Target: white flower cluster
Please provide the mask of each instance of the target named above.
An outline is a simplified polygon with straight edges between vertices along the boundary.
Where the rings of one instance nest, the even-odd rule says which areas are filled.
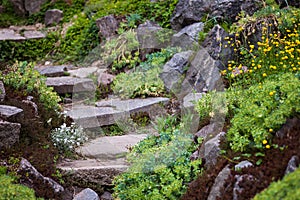
[[[53,144],[57,147],[60,152],[74,151],[74,149],[82,144],[88,140],[87,136],[84,133],[82,128],[72,123],[71,126],[67,127],[65,123],[58,128],[55,128],[51,133],[51,138],[53,142]]]

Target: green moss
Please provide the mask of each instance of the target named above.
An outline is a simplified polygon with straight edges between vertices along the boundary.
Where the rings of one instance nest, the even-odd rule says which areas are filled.
[[[254,197],[254,200],[267,200],[271,199],[276,200],[295,200],[299,199],[300,195],[300,189],[299,191],[300,185],[300,178],[299,180],[300,174],[300,168],[295,171],[285,176],[282,180],[277,182],[273,182],[267,189],[258,194]]]

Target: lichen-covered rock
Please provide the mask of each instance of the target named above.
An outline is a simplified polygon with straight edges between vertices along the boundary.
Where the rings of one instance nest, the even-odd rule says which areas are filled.
[[[13,123],[5,121],[0,120],[0,150],[3,148],[8,148],[12,146],[17,142],[19,141],[20,130],[21,128],[21,124],[17,123]]]
[[[31,188],[33,188],[38,196],[42,196],[42,195],[46,198],[59,198],[62,194],[64,192],[64,188],[59,184],[52,179],[47,177],[44,177],[41,173],[37,171],[35,167],[33,167],[29,161],[23,158],[21,159],[20,165],[17,171],[18,174],[21,175],[20,182],[25,185]]]
[[[171,20],[171,24],[172,28],[176,30],[180,30],[184,27],[189,25],[200,21],[206,16],[213,17],[230,20],[231,22],[236,21],[236,16],[243,10],[246,14],[252,15],[255,11],[259,9],[260,5],[260,1],[256,0],[192,0],[194,1],[186,0],[179,0],[178,4],[177,4]]]

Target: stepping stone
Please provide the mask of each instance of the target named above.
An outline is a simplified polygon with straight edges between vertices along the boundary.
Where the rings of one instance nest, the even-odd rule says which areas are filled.
[[[69,68],[70,69],[74,67],[71,65],[69,66],[65,65],[61,65],[59,66],[46,66],[36,67],[36,70],[38,70],[40,74],[44,75],[48,77],[56,77],[65,76]]]
[[[46,85],[50,87],[54,87],[54,90],[59,94],[73,93],[90,92],[94,92],[95,90],[95,86],[93,80],[85,78],[85,79],[76,78],[72,77],[48,77],[46,81]]]
[[[95,128],[103,126],[115,124],[120,121],[124,121],[129,118],[130,118],[130,114],[142,112],[147,112],[151,119],[161,114],[165,114],[165,110],[160,106],[168,102],[169,100],[168,98],[156,97],[158,98],[136,99],[125,100],[115,99],[101,101],[96,103],[96,107],[92,106],[84,106],[74,107],[65,111],[67,111],[67,116],[71,117],[76,123],[80,125],[84,128]]]
[[[39,31],[24,31],[24,37],[27,39],[38,39],[45,38],[46,36],[45,34]]]
[[[0,105],[0,117],[8,121],[14,122],[18,122],[23,116],[23,114],[24,114],[22,109],[12,106],[4,105]]]
[[[101,160],[106,160],[124,157],[129,151],[128,149],[147,137],[147,134],[131,134],[127,135],[117,136],[112,136],[100,137],[93,140],[76,149],[77,153],[89,158],[93,158]]]
[[[70,76],[73,76],[81,78],[86,78],[92,74],[96,72],[97,72],[98,68],[96,67],[89,67],[85,68],[80,68],[72,70],[67,71],[70,73]]]
[[[21,40],[25,40],[25,37],[23,37],[19,34],[14,31],[15,30],[5,29],[1,29],[0,32],[0,41],[7,40],[14,40],[18,41]]]

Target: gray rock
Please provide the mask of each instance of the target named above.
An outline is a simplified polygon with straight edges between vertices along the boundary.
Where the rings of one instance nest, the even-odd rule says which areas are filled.
[[[220,141],[221,137],[224,137],[226,133],[222,132],[218,134],[218,135],[204,143],[204,148],[200,148],[200,157],[205,159],[205,166],[208,168],[212,167],[217,163],[217,159],[218,159],[220,153],[220,149],[219,144],[220,146]]]
[[[292,157],[289,161],[287,167],[285,171],[285,175],[295,171],[299,166],[300,162],[300,160],[298,156],[292,156]]]
[[[103,192],[105,193],[101,195],[100,200],[113,200],[112,194],[108,192]]]
[[[67,72],[71,75],[69,76],[72,76],[80,78],[86,78],[92,75],[97,72],[98,68],[99,67],[87,67],[85,68],[81,68],[70,70]]]
[[[32,96],[28,96],[26,100],[22,100],[22,103],[30,107],[31,109],[31,111],[34,117],[38,117],[38,108],[37,104],[33,101],[33,97]],[[25,114],[29,117],[30,116],[29,113],[27,113]]]
[[[251,167],[254,165],[250,162],[248,161],[242,161],[236,165],[235,166],[235,171],[242,170],[240,169]]]
[[[97,107],[91,106],[85,106],[73,107],[71,110],[67,111],[67,115],[80,125],[85,128],[94,128],[114,124],[120,121],[130,118],[130,114],[138,113],[141,112],[145,112],[149,114],[150,118],[153,118],[158,115],[164,114],[165,110],[161,108],[160,104],[165,104],[170,100],[167,98],[148,98],[146,99],[134,99],[126,100],[114,99],[101,101],[96,103]]]
[[[4,119],[5,120],[13,122],[17,122],[21,121],[21,120],[24,116],[23,110],[19,108],[12,106],[4,105],[0,105],[0,117]]]
[[[144,23],[139,25],[137,29],[137,37],[140,44],[140,48],[143,49],[158,49],[163,48],[164,44],[162,44],[158,38],[158,32],[162,30],[164,30],[156,23],[148,20]]]
[[[73,199],[74,200],[100,200],[98,194],[96,192],[89,188],[86,188],[76,195],[75,196]]]
[[[236,181],[234,185],[233,192],[233,200],[247,199],[247,197],[242,196],[242,192],[244,191],[244,188],[241,187],[240,184],[241,183],[247,182],[248,185],[252,185],[259,184],[256,179],[251,175],[246,174],[242,175],[236,175],[235,178]]]
[[[190,157],[190,160],[193,160],[191,161],[199,159],[199,151],[197,150],[194,152],[193,153]]]
[[[213,17],[221,18],[222,19],[226,19],[232,22],[236,21],[236,17],[242,10],[246,12],[246,14],[252,15],[255,11],[259,9],[259,1],[253,0],[194,0],[192,1],[188,0],[180,0],[176,6],[175,10],[171,19],[171,24],[172,28],[176,30],[180,30],[184,27],[197,22],[201,21],[203,17],[207,15],[212,18]]]
[[[0,120],[0,150],[3,148],[8,148],[12,146],[19,141],[20,130],[21,128],[21,124],[17,123],[13,123],[5,121]]]
[[[225,37],[228,37],[229,35],[221,26],[217,25],[215,25],[209,32],[206,37],[205,39],[201,44],[208,52],[213,59],[221,61],[222,65],[222,66],[218,68],[223,69],[224,69],[227,62],[233,58],[233,53],[234,53],[233,49],[229,46],[225,48],[226,47],[219,45],[225,43]]]
[[[100,74],[99,74],[97,82],[98,82],[98,87],[99,85],[106,86],[110,85],[113,81],[115,77],[116,76],[106,73],[102,73]]]
[[[0,102],[1,102],[5,99],[6,93],[5,89],[4,84],[1,80],[0,82]]]
[[[231,171],[228,164],[218,175],[215,180],[208,197],[207,199],[210,200],[216,200],[218,198],[222,198],[222,193],[224,190],[224,184],[226,180],[230,175],[231,173]]]
[[[50,87],[54,87],[54,90],[59,94],[73,93],[90,92],[94,92],[95,90],[95,86],[93,80],[85,78],[81,79],[82,78],[64,77],[48,77],[46,81],[46,85]]]
[[[172,40],[172,45],[174,46],[178,46],[184,49],[191,49],[191,47],[199,45],[198,44],[199,32],[203,31],[204,23],[200,22],[199,23],[195,23],[191,25],[185,27],[177,33],[173,35]]]
[[[96,20],[96,24],[99,29],[102,36],[106,38],[109,38],[115,35],[116,35],[117,32],[119,27],[119,23],[113,15],[110,15],[103,17]]]
[[[167,90],[170,91],[176,87],[179,87],[179,83],[181,78],[184,73],[185,67],[187,67],[189,65],[191,56],[192,56],[194,52],[192,51],[187,51],[183,52],[177,53],[170,59],[172,60],[169,61],[164,65],[162,73],[160,74],[160,78],[162,79]]]
[[[14,10],[16,13],[17,14],[23,16],[26,14],[25,6],[24,4],[24,0],[10,0],[10,1],[12,4],[14,8]]]
[[[38,39],[45,38],[46,36],[45,34],[40,31],[24,31],[24,37],[27,39]]]
[[[26,38],[17,33],[13,30],[9,29],[0,29],[0,41],[7,40],[14,40],[16,41],[25,40]]]
[[[35,13],[39,12],[41,7],[47,0],[24,0],[24,5],[26,10],[26,12],[27,10],[30,15]]]
[[[202,92],[206,89],[210,91],[214,90],[221,91],[225,88],[224,87],[219,71],[220,62],[213,59],[206,50],[201,48],[196,54],[191,62],[190,66],[186,74],[186,76],[182,84],[182,87],[180,96],[184,96],[183,97],[192,91],[198,92]]]
[[[46,198],[51,198],[59,196],[64,192],[64,188],[59,184],[50,178],[46,177],[45,177],[40,173],[37,171],[35,167],[33,167],[29,161],[23,158],[21,159],[20,165],[17,171],[18,174],[21,175],[20,182],[25,185],[35,190],[37,195],[40,196],[39,192],[43,192],[43,196],[44,195],[46,194],[42,191],[46,189],[48,191]]]
[[[201,93],[190,93],[184,97],[183,100],[183,108],[185,108],[194,107],[196,102],[200,99],[202,98],[203,94]]]
[[[67,73],[68,69],[74,67],[72,66],[61,65],[59,66],[43,66],[36,68],[42,76],[43,75],[49,77],[56,77],[63,76]]]
[[[56,9],[50,9],[52,10],[47,10],[45,14],[45,24],[46,26],[58,24],[62,19],[63,17],[63,11]]]
[[[213,138],[214,137],[218,134],[219,134],[221,130],[217,123],[210,123],[210,124],[205,126],[194,135],[194,141],[197,145],[198,143],[198,138],[202,138],[203,141],[206,141]]]

